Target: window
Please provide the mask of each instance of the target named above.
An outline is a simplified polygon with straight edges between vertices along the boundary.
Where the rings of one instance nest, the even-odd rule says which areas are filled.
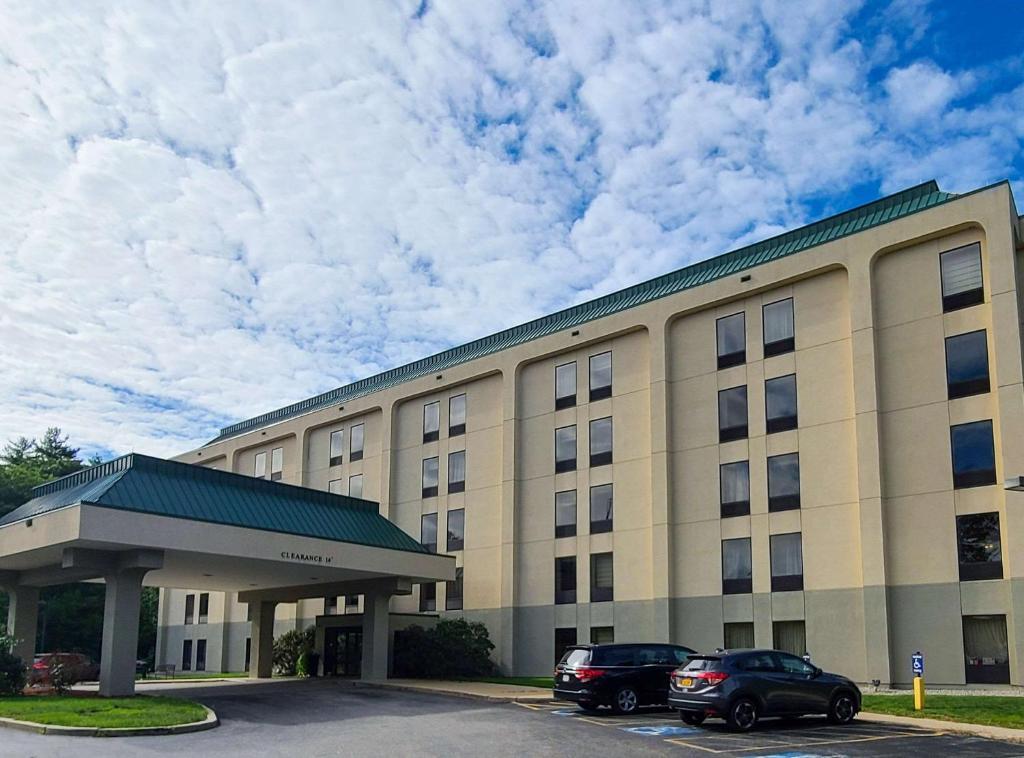
[[[749,478],[749,461],[739,461],[720,465],[720,496],[721,514],[723,518],[745,515],[749,514],[750,489]]]
[[[613,525],[613,488],[612,483],[590,487],[590,532],[594,534],[612,531]]]
[[[554,631],[555,663],[560,662],[567,649],[577,644],[577,631],[575,627],[569,628],[556,628]]]
[[[345,595],[345,613],[354,613],[358,612],[359,596],[358,594]]]
[[[801,532],[783,534],[771,535],[770,539],[771,569],[772,575],[771,586],[772,592],[803,590],[803,576]]]
[[[190,625],[194,623],[195,599],[195,594],[187,594],[185,598],[184,625]]]
[[[993,443],[992,420],[988,420],[951,426],[951,441],[954,488],[965,488],[996,483],[995,456]]]
[[[775,655],[769,652],[759,652],[742,657],[737,666],[745,671],[752,672],[769,673],[773,673],[777,671],[777,665]]]
[[[364,439],[364,424],[358,424],[350,428],[350,461],[353,462],[363,459]]]
[[[948,398],[952,399],[990,392],[986,331],[980,330],[945,338],[945,345]]]
[[[800,484],[799,457],[798,452],[775,456],[771,456],[767,460],[769,511],[774,512],[796,509],[800,508]]]
[[[960,581],[966,581],[1003,578],[1001,555],[999,516],[996,512],[960,516],[956,517]]]
[[[439,470],[439,461],[438,457],[432,457],[423,460],[422,465],[422,497],[425,498],[437,496],[438,492]]]
[[[329,465],[333,466],[342,464],[343,460],[344,434],[343,430],[332,431],[330,437],[330,452]]]
[[[436,612],[436,599],[437,587],[435,583],[425,583],[419,585],[419,608],[420,612]]]
[[[463,568],[456,568],[456,576],[454,580],[446,582],[446,610],[461,610],[463,607]]]
[[[963,630],[965,665],[965,677],[967,683],[1010,684],[1007,625],[1005,615],[975,615],[963,617]]]
[[[181,671],[192,671],[192,656],[193,640],[183,640],[182,649],[182,658]]]
[[[199,597],[198,624],[204,624],[208,623],[209,607],[209,601],[210,597],[209,593],[201,593]]]
[[[247,636],[245,643],[245,647],[244,670],[248,672],[250,668],[251,656],[251,638]]]
[[[342,494],[342,479],[336,479],[328,481],[328,492],[332,494]]]
[[[266,474],[266,469],[267,457],[265,452],[260,452],[255,455],[254,468],[254,476],[257,478],[265,478]]]
[[[421,515],[421,544],[431,552],[437,552],[437,513],[431,513]]]
[[[349,477],[349,496],[356,498],[363,498],[363,474],[357,474]]]
[[[576,536],[577,510],[577,495],[576,490],[562,491],[555,494],[555,538]]]
[[[464,549],[465,517],[465,509],[448,510],[447,517],[447,552],[452,552]]]
[[[206,671],[206,651],[207,643],[206,639],[200,639],[196,641],[196,650],[195,671]]]
[[[742,386],[719,391],[718,396],[719,422],[719,435],[720,443],[748,437],[747,392],[746,386]]]
[[[423,442],[429,442],[439,440],[440,416],[440,401],[435,401],[424,405],[423,410]]]
[[[569,604],[577,602],[577,560],[575,556],[561,557],[555,559],[555,604]]]
[[[338,606],[338,597],[336,596],[324,597],[324,611],[325,615],[333,615],[337,614]]]
[[[722,547],[723,594],[740,594],[752,592],[752,571],[750,538],[745,538],[722,540]]]
[[[591,627],[591,643],[601,645],[614,643],[614,627]]]
[[[770,379],[765,381],[766,425],[766,430],[768,434],[797,428],[798,423],[797,412],[797,387],[795,374]]]
[[[984,302],[980,243],[974,243],[969,245],[940,253],[940,265],[943,311],[947,312]]]
[[[572,425],[555,429],[555,469],[556,473],[576,470],[576,426]]]
[[[576,406],[576,385],[577,381],[576,362],[570,362],[555,367],[555,410]]]
[[[612,552],[591,555],[591,602],[599,602],[612,601],[614,593],[614,582],[613,559]]]
[[[612,396],[612,352],[606,352],[591,356],[589,360],[589,400],[594,401]]]
[[[745,363],[745,316],[743,312],[717,319],[716,324],[717,350],[717,368],[721,369]]]
[[[816,670],[814,666],[806,662],[796,654],[788,652],[778,652],[779,669],[782,673],[791,674],[807,677],[813,676]]]
[[[777,621],[773,623],[773,648],[797,656],[802,656],[807,652],[805,628],[805,623],[801,620],[794,621]]]
[[[450,398],[449,403],[449,437],[460,436],[466,432],[466,394],[463,393]]]
[[[764,356],[768,357],[794,351],[795,346],[794,333],[794,314],[792,297],[763,306],[763,333]]]
[[[595,467],[612,463],[612,417],[608,417],[591,421],[589,426],[590,434],[589,440],[590,448],[590,466]]]
[[[754,638],[754,626],[752,622],[732,622],[724,624],[724,648],[728,650],[739,649],[748,649],[755,647]]]
[[[283,472],[283,448],[278,447],[273,449],[271,455],[271,481],[278,481],[282,478]]]
[[[448,493],[454,493],[464,492],[465,488],[466,468],[466,450],[451,452],[448,457]]]

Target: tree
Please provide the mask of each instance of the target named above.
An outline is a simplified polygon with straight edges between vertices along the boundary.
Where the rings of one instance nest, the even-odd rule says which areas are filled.
[[[76,472],[85,466],[78,457],[79,449],[71,447],[66,436],[56,426],[47,429],[39,442],[24,437],[8,442],[0,453],[0,516],[5,515],[30,499],[32,488],[52,479]]]

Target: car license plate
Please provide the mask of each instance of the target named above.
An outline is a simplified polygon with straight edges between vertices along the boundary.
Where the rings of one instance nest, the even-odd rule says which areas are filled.
[[[688,677],[687,678],[683,678],[679,680],[680,686],[687,687],[691,687],[693,683],[693,679]]]
[[[567,674],[563,674],[562,677],[561,676],[563,682],[567,682],[570,680],[570,676]]]

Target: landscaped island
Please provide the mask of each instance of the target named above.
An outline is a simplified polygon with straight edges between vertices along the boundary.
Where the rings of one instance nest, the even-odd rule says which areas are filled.
[[[166,697],[140,696],[121,698],[102,698],[94,696],[66,695],[62,696],[17,696],[0,698],[0,717],[49,725],[102,728],[129,728],[173,726],[201,721],[208,717],[205,708],[198,703],[180,698]]]

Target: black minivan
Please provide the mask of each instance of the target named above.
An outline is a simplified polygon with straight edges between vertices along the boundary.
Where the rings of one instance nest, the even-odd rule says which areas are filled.
[[[573,701],[585,710],[594,710],[603,705],[611,706],[617,713],[626,714],[635,712],[641,705],[665,705],[667,700],[671,672],[685,662],[694,651],[683,646],[655,643],[634,643],[629,644],[577,645],[568,648],[555,670],[553,693],[556,700]]]

